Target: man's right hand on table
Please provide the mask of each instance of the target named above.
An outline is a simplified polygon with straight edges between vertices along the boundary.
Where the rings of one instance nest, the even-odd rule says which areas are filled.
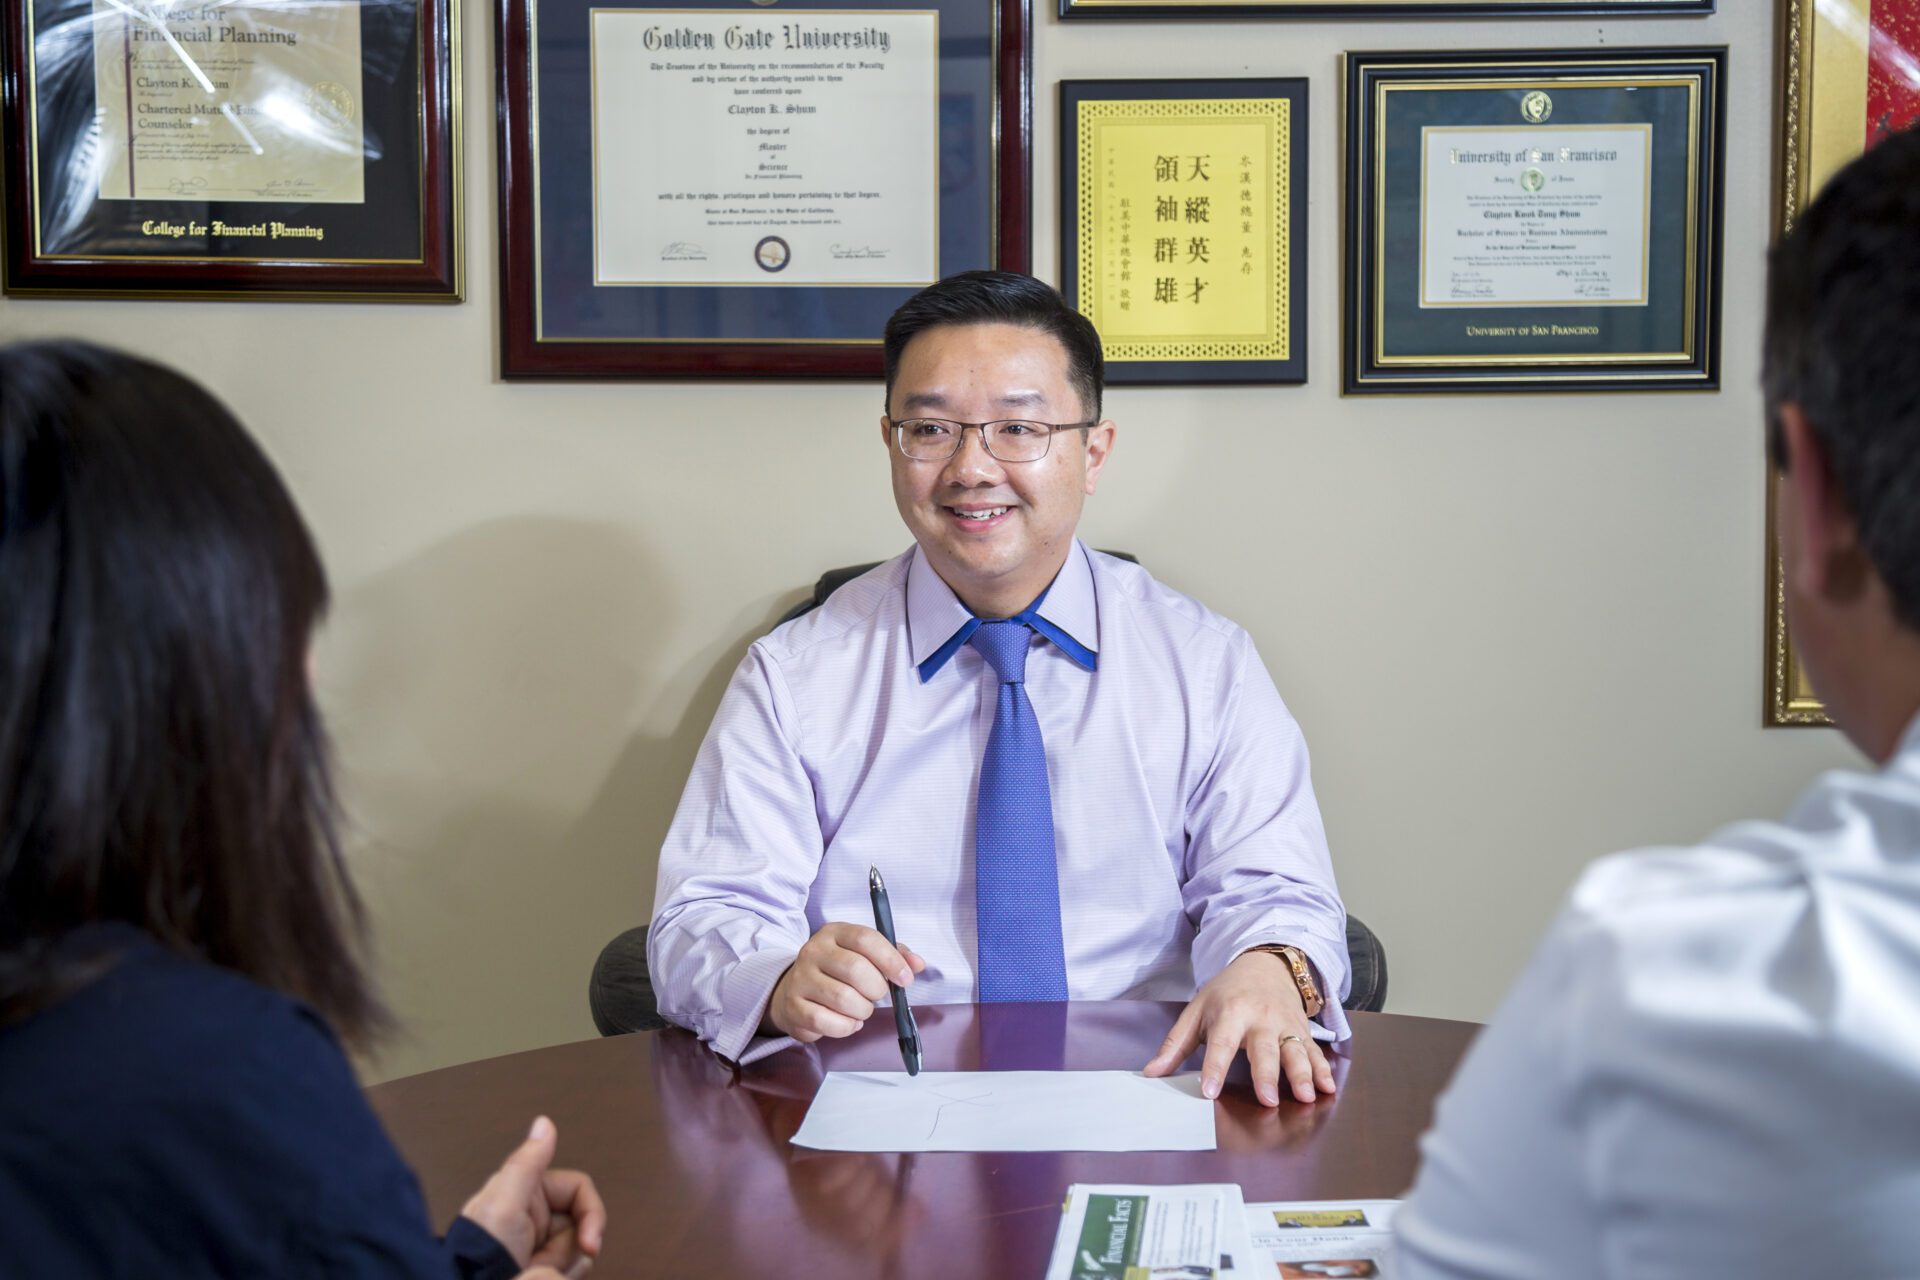
[[[853,1035],[880,1006],[889,1002],[888,980],[908,988],[916,974],[925,970],[926,962],[905,946],[895,946],[874,928],[845,923],[828,923],[805,943],[795,960],[775,986],[764,1019],[764,1028],[805,1043]]]

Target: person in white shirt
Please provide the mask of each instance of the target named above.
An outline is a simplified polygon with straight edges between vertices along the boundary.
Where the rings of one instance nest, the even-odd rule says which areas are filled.
[[[1415,1187],[1397,1217],[1399,1278],[1500,1277],[1529,1280],[1920,1276],[1920,689],[1920,131],[1890,138],[1838,175],[1773,254],[1768,291],[1765,384],[1789,627],[1834,722],[1881,767],[1876,774],[1833,773],[1818,781],[1783,823],[1737,823],[1697,847],[1615,855],[1589,869],[1531,964],[1442,1097]]]

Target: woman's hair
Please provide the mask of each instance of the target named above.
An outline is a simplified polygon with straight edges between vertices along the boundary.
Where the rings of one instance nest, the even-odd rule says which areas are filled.
[[[226,967],[312,1004],[350,1044],[368,1045],[387,1019],[364,970],[365,916],[341,858],[327,742],[308,682],[308,643],[328,600],[324,572],[307,528],[271,463],[227,409],[189,379],[152,363],[75,341],[0,346],[0,1022],[27,1015],[87,980],[101,960],[70,944],[84,925],[117,920],[141,928],[172,949]]]

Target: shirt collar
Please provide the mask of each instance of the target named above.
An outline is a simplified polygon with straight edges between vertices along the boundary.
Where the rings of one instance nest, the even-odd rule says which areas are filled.
[[[909,565],[906,594],[911,654],[923,683],[931,679],[969,639],[982,621],[966,607],[927,562],[917,545]],[[1015,616],[1051,641],[1077,664],[1089,671],[1097,670],[1099,636],[1097,611],[1091,567],[1084,546],[1076,540],[1059,574],[1036,602]]]

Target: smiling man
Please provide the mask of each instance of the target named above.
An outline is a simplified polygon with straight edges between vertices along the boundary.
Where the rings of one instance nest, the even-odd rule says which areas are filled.
[[[1169,1073],[1204,1040],[1203,1089],[1213,1097],[1236,1053],[1245,1052],[1260,1099],[1310,1101],[1334,1087],[1319,1041],[1348,1035],[1339,1002],[1349,982],[1343,919],[1301,737],[1245,632],[1127,562],[1087,549],[1074,533],[1114,449],[1115,425],[1101,418],[1102,360],[1098,335],[1054,290],[1029,276],[975,271],[936,283],[905,302],[886,327],[887,410],[880,423],[897,506],[916,544],[754,645],[733,678],[698,757],[662,853],[648,957],[663,1015],[694,1030],[721,1055],[747,1063],[789,1044],[850,1035],[888,1001],[887,978],[910,986],[915,1003],[1130,999],[1187,1001],[1148,1072]],[[899,948],[869,926],[868,867],[887,877]]]

